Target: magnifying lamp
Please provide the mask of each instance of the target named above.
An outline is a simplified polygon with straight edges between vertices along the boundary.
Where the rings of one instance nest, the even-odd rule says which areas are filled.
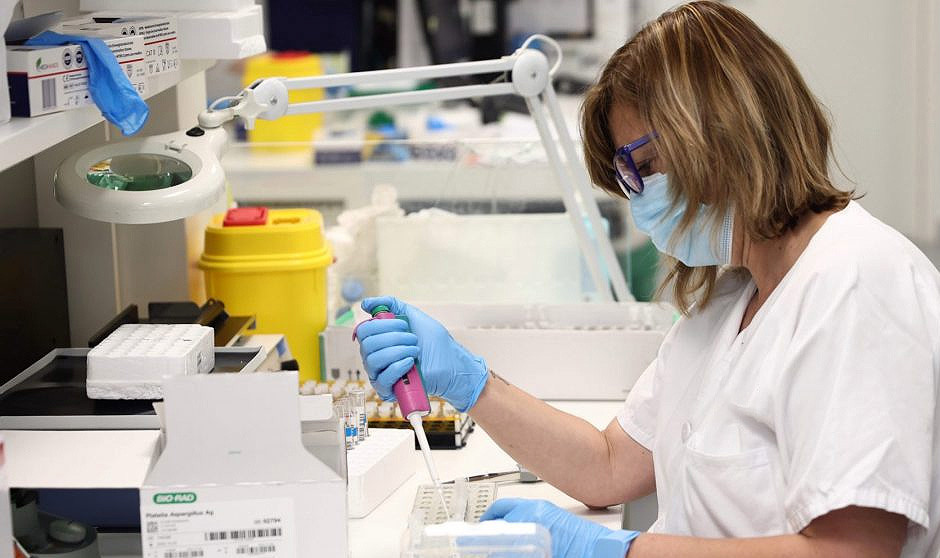
[[[105,145],[72,155],[58,166],[53,193],[60,204],[83,217],[109,222],[136,224],[161,222],[183,218],[210,207],[224,195],[224,174],[219,160],[228,142],[221,125],[238,117],[251,130],[256,119],[274,120],[286,115],[371,108],[502,95],[519,95],[525,99],[550,163],[559,182],[562,198],[596,289],[602,300],[611,300],[611,286],[619,301],[633,300],[607,235],[590,233],[604,230],[587,174],[579,159],[559,106],[551,80],[561,61],[560,45],[545,35],[533,35],[513,54],[492,60],[297,78],[266,78],[255,81],[235,96],[220,99],[198,116],[198,126],[186,131]],[[378,85],[403,80],[417,80],[501,73],[501,79],[488,84],[451,86],[433,89],[294,103],[288,101],[288,90],[345,86]],[[555,55],[553,65],[543,51],[528,47],[534,42],[551,47]]]

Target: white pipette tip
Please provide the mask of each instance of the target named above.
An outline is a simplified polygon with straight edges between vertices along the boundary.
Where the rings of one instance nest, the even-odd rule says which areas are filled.
[[[432,482],[437,489],[439,495],[448,521],[452,518],[445,499],[443,492],[443,487],[439,479],[431,454],[430,449],[423,426],[422,415],[417,412],[412,412],[407,418],[415,433],[420,447]]]

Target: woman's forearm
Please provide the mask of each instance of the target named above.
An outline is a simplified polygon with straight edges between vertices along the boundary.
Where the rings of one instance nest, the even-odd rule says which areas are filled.
[[[634,540],[626,558],[853,558],[898,558],[905,542],[908,522],[905,517],[882,510],[850,506],[829,513],[815,520],[799,534],[754,538],[706,538],[645,533]]]
[[[750,539],[712,539],[696,537],[653,534],[647,533],[637,538],[630,547],[627,558],[779,558],[821,558],[824,556],[815,552],[802,535],[787,535]]]
[[[652,490],[651,460],[626,468],[634,474],[619,475],[620,468],[613,465],[620,445],[612,447],[606,432],[602,432],[581,418],[563,412],[511,385],[501,378],[491,375],[478,401],[470,411],[472,417],[502,449],[543,479],[572,497],[590,506],[604,506],[619,503],[645,495]],[[630,456],[618,456],[622,460],[629,460]]]

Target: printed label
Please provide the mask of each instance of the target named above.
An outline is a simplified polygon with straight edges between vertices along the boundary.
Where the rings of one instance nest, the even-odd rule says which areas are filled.
[[[286,498],[213,502],[202,502],[194,492],[161,492],[153,495],[148,501],[142,500],[141,518],[142,524],[143,558],[166,558],[261,557],[296,558],[296,543],[293,512],[293,501]]]

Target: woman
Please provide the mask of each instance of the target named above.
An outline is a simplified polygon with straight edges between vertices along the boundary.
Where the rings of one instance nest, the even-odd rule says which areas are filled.
[[[418,359],[430,390],[468,413],[514,458],[566,493],[590,506],[607,506],[657,492],[660,516],[647,534],[612,531],[541,501],[499,500],[485,517],[540,522],[551,530],[555,556],[820,557],[934,557],[940,555],[940,433],[935,433],[940,347],[940,274],[912,244],[852,201],[853,194],[835,189],[827,173],[831,131],[821,109],[787,55],[743,14],[719,3],[706,1],[683,5],[653,21],[613,55],[583,104],[585,156],[594,183],[629,201],[637,226],[646,231],[660,250],[677,258],[669,276],[682,317],[669,333],[656,358],[631,391],[621,414],[602,432],[527,395],[489,371],[483,359],[461,348],[436,321],[412,307],[390,298],[366,300],[365,310],[384,303],[410,320],[373,321],[359,328],[363,360],[379,393],[390,398],[390,386]]]

